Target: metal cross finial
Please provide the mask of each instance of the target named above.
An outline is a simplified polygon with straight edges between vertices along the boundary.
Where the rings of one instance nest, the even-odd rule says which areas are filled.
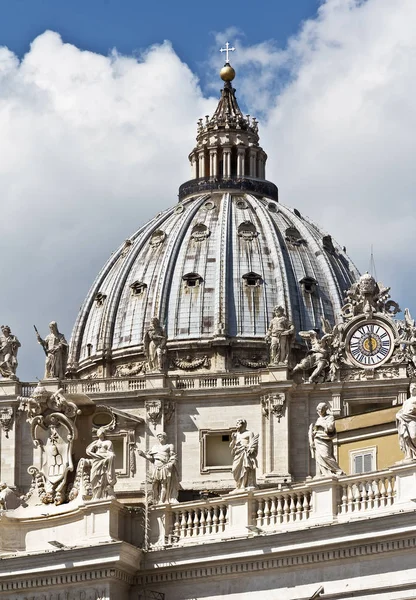
[[[229,52],[235,51],[235,48],[229,46],[229,42],[227,41],[225,45],[225,48],[221,48],[220,50],[221,54],[222,52],[226,52],[226,63],[229,63]]]

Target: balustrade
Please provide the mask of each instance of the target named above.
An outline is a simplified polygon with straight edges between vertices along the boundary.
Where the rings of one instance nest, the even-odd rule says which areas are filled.
[[[188,506],[182,508],[176,506],[173,510],[173,538],[180,539],[207,536],[224,532],[228,519],[228,511],[226,503],[222,502],[213,504],[209,503],[193,508]]]
[[[348,514],[366,511],[391,506],[395,500],[395,478],[393,475],[384,473],[373,473],[366,475],[361,475],[359,479],[355,478],[352,480],[339,482],[342,490],[341,495],[340,514]]]
[[[311,492],[306,490],[301,491],[291,491],[265,495],[256,498],[255,513],[256,524],[260,528],[279,525],[285,523],[291,523],[308,520],[311,512]]]

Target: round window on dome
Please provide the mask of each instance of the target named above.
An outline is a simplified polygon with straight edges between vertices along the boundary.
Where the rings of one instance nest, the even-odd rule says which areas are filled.
[[[277,205],[275,203],[271,202],[269,202],[267,206],[267,207],[269,211],[274,213],[278,212]]]
[[[163,231],[159,229],[154,231],[150,238],[149,243],[152,247],[157,247],[162,244],[166,237],[166,233]]]
[[[210,210],[214,209],[215,206],[213,202],[212,201],[208,201],[203,205],[206,210]]]
[[[238,209],[243,210],[249,208],[249,207],[246,201],[242,199],[238,199],[235,204]]]
[[[181,214],[184,210],[184,206],[183,205],[179,205],[175,208],[174,212],[177,214]]]

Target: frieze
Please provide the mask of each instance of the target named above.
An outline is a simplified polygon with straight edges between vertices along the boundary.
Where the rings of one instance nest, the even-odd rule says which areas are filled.
[[[171,368],[175,368],[187,371],[191,371],[200,368],[205,368],[209,369],[211,365],[211,361],[207,355],[199,358],[193,358],[189,355],[183,358],[171,358]]]
[[[268,360],[264,357],[256,355],[252,355],[251,357],[235,356],[233,357],[233,361],[234,367],[242,366],[251,369],[257,369],[266,368],[268,365]]]

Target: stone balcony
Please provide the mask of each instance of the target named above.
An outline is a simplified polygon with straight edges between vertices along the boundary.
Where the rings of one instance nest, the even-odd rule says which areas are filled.
[[[240,538],[305,530],[313,527],[337,525],[415,511],[416,493],[416,463],[402,463],[394,466],[387,470],[352,476],[310,479],[303,484],[264,490],[258,490],[226,495],[217,498],[177,504],[157,506],[150,509],[150,529],[149,536],[150,547],[156,548],[177,547],[210,543]]]

